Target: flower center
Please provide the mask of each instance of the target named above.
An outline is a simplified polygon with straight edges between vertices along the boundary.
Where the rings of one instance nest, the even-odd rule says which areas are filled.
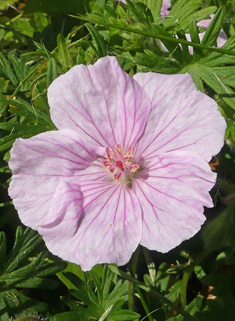
[[[106,158],[103,162],[103,166],[107,169],[108,172],[113,174],[113,179],[119,181],[125,182],[125,184],[130,186],[132,181],[133,173],[134,173],[139,169],[139,165],[134,163],[134,159],[133,148],[129,147],[126,153],[123,152],[123,147],[119,144],[113,147],[113,149],[110,148],[106,148]]]

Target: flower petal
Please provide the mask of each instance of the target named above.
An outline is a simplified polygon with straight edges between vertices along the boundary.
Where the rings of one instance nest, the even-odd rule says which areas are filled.
[[[165,17],[166,16],[169,14],[169,9],[171,6],[171,0],[163,0],[162,3],[161,11],[160,12],[161,16]]]
[[[201,157],[193,152],[181,152],[177,151],[159,155],[157,159],[148,166],[147,170],[148,176],[136,180],[135,188],[137,197],[141,199],[141,203],[143,215],[143,228],[141,244],[150,249],[162,252],[166,252],[177,246],[184,240],[188,239],[198,232],[205,219],[203,212],[203,206],[212,207],[213,205],[209,192],[216,180],[216,174],[211,171],[207,162]]]
[[[17,139],[11,151],[11,157],[9,162],[9,166],[14,174],[9,189],[9,193],[23,223],[35,229],[44,220],[51,205],[51,200],[60,181],[64,181],[68,180],[72,177],[76,177],[80,171],[88,166],[95,159],[94,152],[86,142],[86,146],[73,130],[61,130],[59,131],[53,131],[40,134],[29,139]]]
[[[65,74],[57,78],[51,85],[48,90],[48,98],[51,109],[51,116],[53,121],[58,128],[71,128],[84,135],[92,141],[105,147],[112,147],[117,144],[121,144],[125,148],[133,145],[143,132],[150,110],[150,102],[145,92],[135,80],[122,70],[117,61],[116,58],[107,56],[98,60],[95,64],[90,66],[80,65],[74,67]]]
[[[88,181],[82,183],[81,188],[83,199],[83,206],[79,209],[80,204],[78,200],[80,191],[74,192],[74,185],[68,184],[57,190],[52,203],[50,211],[54,213],[49,216],[56,216],[58,212],[63,219],[58,219],[52,224],[41,226],[39,228],[39,232],[43,237],[50,251],[66,260],[80,265],[84,271],[89,270],[95,265],[99,263],[115,263],[122,265],[127,263],[140,241],[142,228],[141,221],[141,208],[137,199],[134,193],[118,184],[103,182]]]
[[[194,151],[201,155],[208,161],[219,152],[223,144],[224,135],[226,127],[225,121],[218,110],[218,106],[214,100],[197,90],[192,78],[189,74],[166,75],[148,72],[150,73],[137,73],[134,77],[148,93],[152,104],[152,109],[144,135],[140,140],[136,155],[146,158],[151,158],[156,157],[159,153],[176,150],[183,150]]]

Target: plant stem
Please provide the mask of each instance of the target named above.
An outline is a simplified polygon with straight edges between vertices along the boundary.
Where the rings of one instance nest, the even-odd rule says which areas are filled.
[[[140,288],[138,287],[139,286],[135,287],[136,291],[138,294],[142,305],[148,317],[149,321],[154,321],[154,320],[148,308],[147,304]],[[132,277],[135,278],[135,276],[132,268],[130,264],[129,267],[128,265],[129,269],[129,270]]]
[[[185,309],[187,305],[187,287],[189,279],[196,265],[198,265],[204,258],[208,256],[211,251],[205,250],[203,252],[199,254],[185,270],[183,276],[181,286],[181,295],[180,299],[182,308]]]

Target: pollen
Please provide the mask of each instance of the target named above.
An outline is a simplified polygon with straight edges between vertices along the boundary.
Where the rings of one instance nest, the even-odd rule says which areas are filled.
[[[139,165],[134,163],[134,152],[132,147],[129,147],[126,152],[124,152],[122,146],[118,144],[112,148],[106,148],[106,157],[103,161],[103,165],[107,170],[109,173],[113,174],[112,177],[114,180],[126,183],[124,184],[129,186],[128,182],[132,179],[132,173],[134,173],[139,169]]]

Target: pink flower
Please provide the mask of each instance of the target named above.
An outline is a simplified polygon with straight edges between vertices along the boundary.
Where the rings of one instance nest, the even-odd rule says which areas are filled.
[[[162,3],[161,11],[160,12],[161,16],[165,17],[166,16],[169,14],[169,9],[171,6],[171,0],[163,0]]]
[[[216,174],[211,171],[207,161],[221,150],[226,125],[218,109],[216,102],[198,90],[189,74],[167,75],[152,73],[139,73],[132,78],[122,70],[114,57],[106,57],[99,59],[93,66],[78,65],[54,81],[48,89],[48,95],[51,117],[58,130],[43,133],[28,139],[17,139],[11,151],[10,167],[13,173],[9,193],[23,223],[38,231],[43,237],[50,251],[64,259],[81,265],[83,270],[88,270],[98,263],[116,263],[120,265],[126,264],[139,244],[153,250],[166,252],[197,233],[204,221],[203,206],[212,207],[213,205],[209,192],[216,180]]]

